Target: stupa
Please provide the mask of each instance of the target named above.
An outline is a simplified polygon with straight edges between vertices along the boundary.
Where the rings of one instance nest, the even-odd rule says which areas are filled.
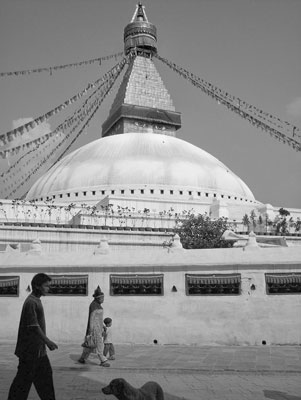
[[[66,202],[96,204],[110,204],[141,209],[147,208],[152,212],[160,212],[171,208],[177,212],[192,210],[202,213],[206,212],[214,217],[226,216],[233,219],[240,218],[260,204],[255,198],[248,186],[224,164],[207,152],[187,142],[176,137],[177,130],[181,128],[181,114],[176,111],[171,98],[154,64],[153,56],[157,51],[157,31],[155,26],[148,21],[144,6],[139,2],[131,21],[124,29],[124,51],[128,58],[128,67],[106,120],[102,126],[102,137],[82,147],[68,155],[56,164],[34,184],[27,194],[27,200],[41,200],[52,199],[56,202]]]
[[[243,247],[216,249],[184,249],[174,231],[178,219],[170,220],[168,216],[190,210],[211,213],[212,217],[227,216],[241,225],[242,215],[253,210],[275,212],[273,206],[258,203],[247,185],[221,162],[205,151],[175,136],[181,125],[181,115],[177,112],[153,62],[157,44],[157,34],[155,26],[149,23],[143,7],[139,2],[131,22],[125,27],[124,40],[128,66],[106,121],[102,124],[102,138],[80,148],[62,159],[36,182],[26,197],[37,202],[3,200],[0,210],[0,288],[1,310],[0,338],[2,342],[16,340],[20,310],[25,299],[28,295],[33,274],[43,272],[52,276],[51,291],[45,301],[48,319],[55,322],[50,327],[51,338],[59,343],[81,343],[86,325],[86,317],[91,297],[99,284],[107,300],[105,310],[114,320],[115,331],[114,342],[122,344],[140,344],[229,345],[244,345],[279,344],[300,345],[301,320],[297,317],[301,303],[295,299],[301,294],[301,250],[299,237],[289,237],[286,245],[264,241],[257,247],[253,233],[247,244],[246,235],[227,235],[244,243]],[[111,205],[131,209],[131,214],[108,212],[100,206]],[[143,214],[138,210],[149,210],[155,215]],[[174,213],[161,213],[172,208]],[[293,210],[298,217],[301,210]]]

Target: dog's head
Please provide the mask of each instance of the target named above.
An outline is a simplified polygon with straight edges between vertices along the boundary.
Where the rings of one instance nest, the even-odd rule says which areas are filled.
[[[116,378],[111,381],[109,385],[103,388],[102,387],[102,392],[107,395],[112,394],[116,396],[117,397],[120,395],[124,394],[125,390],[126,382],[123,378]]]

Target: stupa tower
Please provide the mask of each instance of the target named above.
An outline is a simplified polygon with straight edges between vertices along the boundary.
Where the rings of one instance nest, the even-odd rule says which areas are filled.
[[[176,112],[169,94],[153,62],[153,58],[157,51],[157,36],[156,27],[148,22],[143,5],[139,2],[131,21],[124,29],[124,51],[128,61],[128,67],[115,97],[107,119],[102,126],[102,137],[81,147],[61,159],[36,182],[27,194],[27,199],[37,199],[41,201],[50,198],[60,202],[87,203],[100,206],[126,207],[137,210],[149,209],[153,214],[166,212],[172,208],[177,214],[191,209],[198,213],[206,213],[215,218],[221,216],[236,219],[240,218],[254,208],[256,201],[248,186],[225,165],[206,151],[176,137],[176,132],[181,126],[180,113]],[[201,125],[195,128],[198,133],[203,129]]]
[[[107,119],[102,126],[102,137],[107,136],[131,132],[164,134],[170,136],[176,136],[176,132],[181,126],[181,118],[180,113],[176,112],[171,98],[153,62],[152,58],[153,54],[157,52],[157,31],[155,26],[148,21],[144,7],[139,1],[131,21],[124,29],[124,52],[129,58],[129,67],[124,77],[111,108]]]

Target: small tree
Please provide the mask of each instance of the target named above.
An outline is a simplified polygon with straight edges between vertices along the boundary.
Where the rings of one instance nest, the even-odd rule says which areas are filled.
[[[255,230],[256,226],[256,214],[254,210],[252,210],[250,214],[250,218],[252,225],[252,229]]]
[[[262,231],[264,222],[262,217],[260,214],[257,221],[260,233]]]
[[[74,203],[70,203],[68,206],[64,207],[65,211],[66,222],[69,222],[70,217],[70,215],[72,219],[73,217],[72,210],[74,210],[76,206],[76,204]]]
[[[171,208],[167,211],[168,219],[169,217],[168,227],[171,228],[171,221],[170,223],[172,216],[173,218],[174,213],[173,215],[174,210],[175,209]]]
[[[91,217],[93,218],[94,224],[95,225],[99,224],[98,223],[98,213],[96,205],[93,205],[91,208]]]
[[[176,231],[179,234],[183,247],[187,249],[214,248],[223,248],[232,247],[232,243],[221,239],[221,237],[225,230],[228,229],[228,224],[226,218],[219,218],[213,221],[208,215],[200,215],[190,215],[187,219],[183,221],[181,225]]]
[[[276,234],[286,234],[289,232],[288,227],[288,223],[286,217],[290,215],[290,212],[287,210],[283,208],[281,208],[278,210],[279,216],[276,216],[275,221],[275,228]]]
[[[33,209],[32,218],[33,216],[33,221],[35,224],[36,219],[38,215],[38,208],[39,208],[37,204],[36,205],[36,200],[29,200],[29,202],[31,205]]]
[[[4,204],[1,202],[0,203],[0,209],[1,213],[5,216],[6,221],[8,221],[7,216],[7,212],[6,212]]]
[[[266,214],[265,217],[265,229],[267,233],[268,231],[268,227],[272,226],[273,225],[273,221],[270,220],[268,214]]]
[[[293,218],[294,217],[290,217],[289,221],[288,222],[289,231],[291,232],[292,229],[296,227],[296,224]]]
[[[17,221],[18,223],[19,210],[20,212],[19,207],[21,204],[21,200],[17,199],[13,199],[15,200],[12,200],[12,207]]]
[[[276,234],[284,234],[284,235],[289,233],[288,228],[288,224],[286,220],[286,218],[281,218],[277,223],[275,229],[276,227]]]
[[[148,227],[148,223],[150,214],[150,209],[146,208],[144,208],[143,213],[142,222],[142,226],[145,219],[146,222],[146,227]]]
[[[136,211],[135,207],[132,207],[130,217],[131,215],[132,227],[135,228],[136,224],[136,218],[135,213],[136,215]]]
[[[243,225],[247,227],[247,233],[249,230],[250,220],[247,214],[245,214],[242,219],[242,221]]]

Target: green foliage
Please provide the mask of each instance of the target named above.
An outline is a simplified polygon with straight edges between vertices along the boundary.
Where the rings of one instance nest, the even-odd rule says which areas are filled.
[[[183,247],[187,249],[214,248],[223,248],[232,247],[232,243],[221,239],[221,237],[225,230],[229,229],[227,219],[223,218],[220,218],[216,220],[211,220],[209,216],[200,214],[198,215],[190,215],[187,220],[184,220],[181,225],[177,230],[178,235],[179,234]]]

